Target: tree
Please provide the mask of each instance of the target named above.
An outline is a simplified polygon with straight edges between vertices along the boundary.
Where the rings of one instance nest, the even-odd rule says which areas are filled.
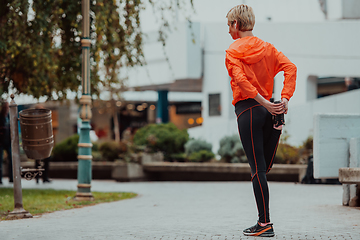
[[[18,92],[32,95],[36,98],[46,95],[48,99],[65,99],[69,91],[78,92],[81,82],[81,60],[80,56],[81,50],[81,1],[67,0],[53,0],[33,1],[30,6],[29,0],[0,0],[0,93],[8,93],[11,88]],[[97,95],[103,90],[109,90],[113,95],[124,90],[124,79],[119,79],[119,71],[124,67],[130,67],[145,63],[142,50],[143,34],[141,30],[139,14],[145,5],[139,0],[92,0],[91,5],[91,24],[90,37],[92,42],[90,59],[91,67],[91,79],[92,93]],[[180,9],[187,4],[193,5],[192,0],[148,0],[156,13],[160,13],[160,19],[159,40],[165,44],[166,32],[171,27],[166,12],[170,13]]]

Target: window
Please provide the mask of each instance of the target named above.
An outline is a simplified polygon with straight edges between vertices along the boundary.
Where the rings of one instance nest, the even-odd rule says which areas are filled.
[[[360,78],[348,77],[318,77],[317,80],[317,97],[319,98],[335,94],[357,89],[360,87]]]
[[[220,94],[209,94],[209,116],[220,116],[221,114]]]

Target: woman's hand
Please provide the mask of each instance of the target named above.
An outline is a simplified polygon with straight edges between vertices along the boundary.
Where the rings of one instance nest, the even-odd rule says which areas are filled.
[[[288,110],[288,99],[284,98],[282,98],[282,103],[284,107],[284,114],[287,114]]]
[[[272,115],[278,114],[287,113],[287,106],[288,100],[285,98],[283,98],[281,103],[276,103],[278,104],[272,103],[264,98],[258,93],[256,97],[254,99],[267,109]]]
[[[265,100],[267,101],[263,103],[265,104],[261,104],[273,115],[280,114],[284,113],[284,105],[281,101],[281,103],[270,103],[272,102]]]

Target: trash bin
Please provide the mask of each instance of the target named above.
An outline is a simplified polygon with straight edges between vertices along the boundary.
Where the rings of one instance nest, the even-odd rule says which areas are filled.
[[[54,145],[51,114],[51,110],[47,109],[27,109],[19,112],[20,118],[20,123],[22,142],[22,147],[26,154],[29,159],[34,159],[39,160],[44,159],[50,157],[52,149]]]

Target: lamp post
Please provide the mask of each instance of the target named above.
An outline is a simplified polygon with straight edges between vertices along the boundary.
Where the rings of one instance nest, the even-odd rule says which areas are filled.
[[[80,117],[82,120],[82,124],[80,128],[80,136],[78,145],[79,149],[78,154],[78,173],[77,177],[78,181],[77,190],[75,200],[84,201],[90,201],[94,200],[91,190],[92,168],[92,156],[91,152],[92,144],[90,140],[90,121],[92,117],[91,106],[90,76],[90,47],[91,43],[90,38],[90,0],[82,0],[83,34],[81,42],[82,50],[82,95],[80,99]]]

